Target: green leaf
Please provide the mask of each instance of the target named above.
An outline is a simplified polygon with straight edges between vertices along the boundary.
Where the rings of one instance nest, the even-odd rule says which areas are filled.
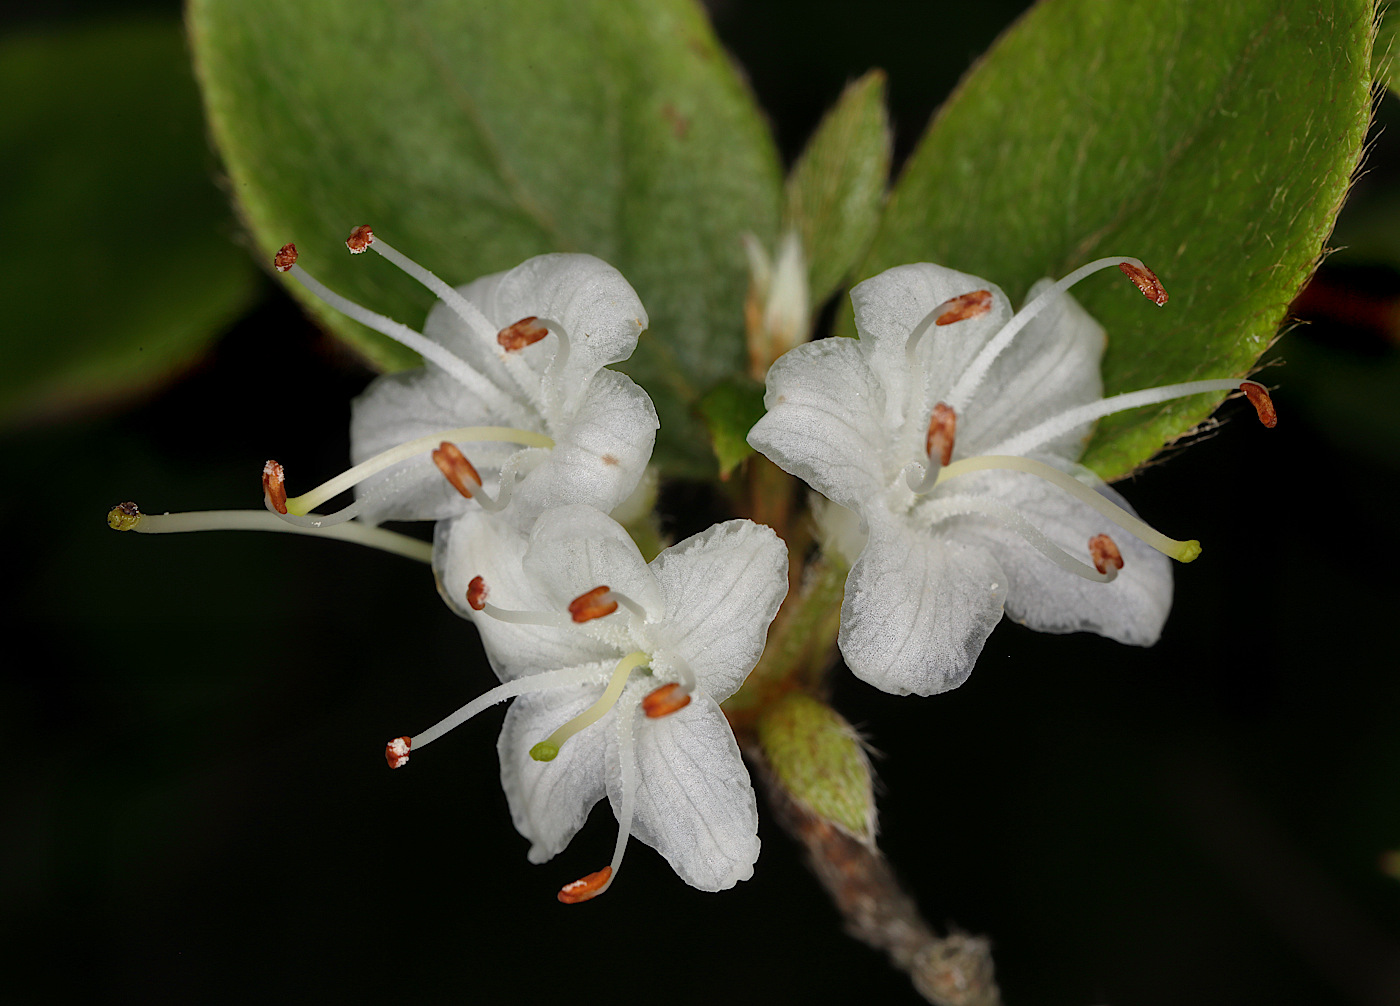
[[[296,241],[304,268],[347,296],[410,324],[421,323],[433,297],[381,261],[350,259],[342,243],[353,226],[368,222],[389,242],[456,285],[547,251],[591,252],[618,267],[641,295],[652,323],[625,369],[652,394],[663,422],[655,458],[669,474],[701,475],[711,468],[693,405],[710,386],[744,368],[743,302],[748,274],[739,235],[747,231],[773,242],[781,200],[781,170],[767,128],[697,5],[687,0],[613,0],[601,5],[559,0],[518,0],[510,4],[412,0],[345,3],[340,0],[191,0],[189,22],[210,121],[245,215],[265,256],[287,241]],[[311,307],[328,325],[382,367],[415,365],[414,356],[317,305]]]
[[[839,714],[820,701],[802,692],[792,692],[766,709],[758,720],[757,732],[760,745],[779,783],[790,797],[805,810],[833,824],[856,839],[869,842],[874,840],[876,815],[871,768],[863,744],[853,728]]]
[[[896,184],[862,277],[907,262],[932,261],[987,278],[1018,300],[1041,275],[1058,276],[1102,254],[1135,255],[1155,268],[1172,297],[1165,309],[1155,309],[1118,275],[1093,277],[1074,292],[1110,333],[1103,374],[1108,394],[1201,377],[1245,374],[1269,344],[1292,299],[1316,265],[1360,156],[1369,116],[1373,5],[1367,0],[1327,0],[1303,5],[1287,0],[1182,0],[1131,16],[1100,0],[1041,2],[1004,34],[939,112]],[[1219,396],[1201,397],[1103,420],[1089,448],[1085,462],[1110,479],[1125,474],[1210,413]]]
[[[787,183],[784,226],[798,229],[807,256],[811,303],[818,306],[838,288],[862,258],[876,230],[888,180],[892,138],[884,101],[885,73],[875,69],[847,86],[836,105],[828,112],[792,170]]]
[[[6,319],[0,367],[0,423],[13,423],[111,403],[149,388],[187,366],[220,330],[244,310],[258,291],[257,275],[230,239],[234,229],[225,201],[211,180],[202,117],[177,23],[149,22],[13,36],[0,43],[0,111],[0,212],[6,238],[0,260],[0,314]]]
[[[720,479],[726,479],[737,465],[753,452],[746,440],[747,433],[764,414],[764,386],[747,378],[737,378],[712,389],[700,403],[700,410],[707,425],[714,454],[718,462]]]

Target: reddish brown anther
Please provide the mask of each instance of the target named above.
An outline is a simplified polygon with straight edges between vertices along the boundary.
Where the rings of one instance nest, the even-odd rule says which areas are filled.
[[[479,611],[483,610],[489,590],[482,576],[476,575],[469,583],[466,595],[467,602],[472,609]]]
[[[1257,413],[1260,422],[1267,428],[1274,428],[1277,423],[1277,414],[1270,395],[1266,388],[1261,384],[1251,381],[1242,382],[1240,387]]]
[[[574,904],[589,900],[598,895],[610,880],[613,871],[611,866],[606,866],[602,870],[592,873],[561,888],[557,896],[560,902],[566,904]]]
[[[273,264],[278,272],[288,272],[296,262],[298,255],[296,246],[292,243],[286,243],[274,256]]]
[[[645,715],[650,718],[661,718],[682,709],[691,702],[691,695],[682,689],[679,683],[673,682],[661,686],[645,696],[641,704]]]
[[[954,447],[957,419],[955,411],[944,403],[939,402],[933,408],[926,438],[926,452],[931,459],[937,454],[940,465],[946,466],[950,463]]]
[[[266,499],[279,514],[287,514],[287,495],[285,487],[285,474],[283,466],[274,460],[268,460],[265,464],[262,475],[262,483]]]
[[[385,749],[385,755],[388,766],[392,769],[399,769],[408,762],[411,746],[411,739],[405,735],[394,739],[387,743]]]
[[[347,239],[346,244],[351,254],[359,254],[365,251],[374,241],[373,233],[371,227],[367,225],[362,225],[355,228]]]
[[[475,468],[455,444],[445,441],[431,452],[431,458],[440,471],[453,487],[464,497],[470,499],[482,485],[482,481]]]
[[[944,304],[945,309],[935,320],[935,326],[942,326],[980,316],[989,312],[992,305],[992,296],[989,290],[979,290],[952,298]]]
[[[610,588],[606,586],[598,586],[579,596],[569,603],[568,609],[575,623],[582,623],[608,615],[617,610],[618,602],[610,597]]]
[[[1109,535],[1100,533],[1089,540],[1089,551],[1096,570],[1101,574],[1107,574],[1110,564],[1119,571],[1124,567],[1124,561],[1120,551]]]
[[[1164,306],[1168,299],[1168,295],[1163,285],[1153,271],[1145,266],[1138,266],[1126,262],[1118,264],[1120,269],[1138,288],[1144,296],[1158,306]]]
[[[543,339],[548,333],[548,328],[539,324],[535,316],[528,316],[497,332],[497,343],[508,352],[518,351]]]

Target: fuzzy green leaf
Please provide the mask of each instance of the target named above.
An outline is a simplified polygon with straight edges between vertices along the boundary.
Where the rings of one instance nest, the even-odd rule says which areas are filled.
[[[811,304],[820,305],[840,286],[863,256],[877,228],[889,174],[892,138],[884,102],[885,74],[876,69],[847,86],[836,105],[826,115],[790,174],[787,184],[784,225],[798,230],[807,259]]]
[[[857,733],[839,714],[820,701],[802,692],[792,692],[766,709],[757,722],[759,743],[776,777],[788,796],[806,811],[832,823],[854,837],[867,842],[874,840],[876,814],[871,766]]]
[[[781,170],[767,128],[697,5],[687,0],[614,0],[602,5],[562,0],[518,0],[510,5],[439,0],[302,0],[192,0],[188,19],[210,121],[246,218],[266,256],[286,241],[296,241],[308,271],[355,300],[411,324],[421,323],[433,297],[374,257],[351,260],[341,243],[353,226],[368,222],[387,240],[453,284],[512,267],[529,256],[550,251],[588,251],[619,267],[646,304],[652,325],[625,369],[652,394],[663,422],[655,460],[670,474],[703,474],[711,468],[693,405],[710,386],[745,367],[742,307],[748,274],[739,236],[750,231],[772,244],[781,204]],[[416,357],[318,306],[311,307],[329,326],[383,368],[411,367]]]
[[[1135,255],[1154,268],[1172,296],[1164,310],[1153,308],[1116,274],[1093,277],[1074,292],[1110,333],[1103,373],[1108,394],[1207,376],[1244,375],[1270,343],[1292,299],[1315,267],[1360,157],[1369,116],[1373,6],[1370,0],[1247,0],[1223,5],[1212,0],[1182,0],[1130,16],[1103,0],[1041,2],[1008,30],[961,84],[930,126],[895,187],[862,277],[907,262],[932,261],[987,278],[1018,300],[1038,277],[1062,274],[1102,254]],[[1219,396],[1201,397],[1103,420],[1084,460],[1108,478],[1124,475],[1209,414]]]
[[[0,136],[0,212],[6,239],[0,255],[0,314],[6,319],[0,373],[0,422],[12,423],[108,404],[146,390],[187,366],[257,295],[257,276],[233,241],[233,220],[210,175],[202,118],[178,23],[144,22],[12,36],[0,47]]]

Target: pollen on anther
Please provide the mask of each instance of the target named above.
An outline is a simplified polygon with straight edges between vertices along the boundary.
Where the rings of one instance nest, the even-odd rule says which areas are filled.
[[[1127,262],[1119,263],[1119,268],[1138,288],[1142,294],[1158,306],[1163,306],[1168,300],[1168,295],[1163,285],[1151,269],[1145,266],[1138,266]]]
[[[691,695],[682,689],[677,681],[660,686],[645,696],[640,704],[647,718],[660,718],[680,710],[691,702]]]
[[[405,735],[392,740],[386,744],[385,755],[388,766],[392,769],[399,769],[409,761],[411,745],[411,739]]]
[[[1101,574],[1107,574],[1110,565],[1119,570],[1123,569],[1124,561],[1120,551],[1110,536],[1106,534],[1100,533],[1089,540],[1089,549],[1095,569]]]
[[[541,340],[548,334],[548,328],[539,324],[535,316],[528,316],[497,332],[497,343],[508,352],[520,350]]]
[[[268,460],[265,464],[262,474],[262,483],[265,496],[274,509],[281,514],[287,514],[287,495],[285,487],[285,474],[283,466],[275,460]]]
[[[481,489],[482,481],[477,471],[457,446],[450,442],[444,441],[430,453],[433,462],[448,481],[463,497],[471,499],[475,491]]]
[[[942,326],[980,316],[989,312],[992,306],[992,296],[990,290],[979,290],[955,297],[946,302],[945,309],[935,320],[935,326]]]
[[[574,623],[582,623],[611,614],[618,609],[618,602],[610,597],[610,588],[606,586],[598,586],[579,596],[569,603],[568,609]]]
[[[371,227],[367,225],[360,225],[353,230],[345,242],[351,254],[361,254],[373,243],[374,239]]]
[[[1239,386],[1255,409],[1261,423],[1267,428],[1274,428],[1277,423],[1277,414],[1270,395],[1265,387],[1257,382],[1246,381]]]
[[[287,243],[275,254],[273,262],[275,269],[280,272],[288,272],[297,261],[298,251],[294,243]]]
[[[946,466],[950,463],[954,447],[957,422],[956,412],[945,403],[939,402],[933,408],[926,438],[925,453],[932,459],[937,451],[940,465]]]
[[[600,870],[568,884],[561,888],[557,896],[560,902],[566,904],[574,904],[589,900],[598,895],[607,884],[613,873],[611,866],[606,866]]]
[[[479,611],[483,610],[489,591],[483,577],[477,574],[469,583],[466,595],[467,602],[472,609]]]

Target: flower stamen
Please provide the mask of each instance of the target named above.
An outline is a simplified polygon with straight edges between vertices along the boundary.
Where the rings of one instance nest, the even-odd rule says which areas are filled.
[[[482,490],[482,480],[476,469],[456,445],[448,441],[444,441],[430,453],[432,460],[446,479],[463,497],[470,499]]]
[[[994,362],[1023,328],[1037,315],[1051,304],[1053,298],[1093,273],[1116,266],[1120,267],[1148,298],[1160,305],[1166,302],[1166,292],[1154,274],[1139,259],[1115,256],[1095,260],[1079,268],[1052,285],[1027,304],[987,343],[961,375],[948,397],[949,404],[958,411],[964,410]]]
[[[1055,415],[1031,428],[989,448],[988,454],[1022,454],[1029,453],[1083,425],[1103,417],[1127,410],[1211,392],[1245,390],[1245,395],[1250,394],[1237,379],[1211,379],[1164,386],[1125,393],[1077,406]]]
[[[1056,468],[1034,459],[1017,456],[984,455],[960,460],[940,470],[936,483],[973,471],[992,470],[1019,471],[1039,477],[1070,494],[1149,546],[1178,561],[1189,562],[1198,557],[1202,549],[1198,540],[1179,541],[1162,534],[1080,481]]]
[[[619,607],[617,601],[612,598],[610,590],[607,586],[598,586],[577,597],[569,603],[568,610],[574,622],[579,624],[611,614]]]
[[[946,403],[940,402],[933,407],[925,440],[925,452],[927,459],[922,475],[916,477],[918,465],[911,465],[906,481],[911,491],[921,496],[932,490],[938,479],[940,470],[951,462],[955,441],[957,414]]]
[[[412,744],[411,737],[402,736],[387,742],[385,750],[386,762],[391,769],[397,769],[402,767],[409,761]]]
[[[1240,390],[1244,392],[1250,403],[1255,409],[1261,423],[1267,428],[1274,428],[1277,424],[1277,414],[1270,395],[1264,385],[1254,381],[1246,381],[1240,384]]]
[[[944,326],[983,315],[989,312],[992,306],[992,296],[990,290],[979,290],[951,298],[942,305],[942,311],[937,316],[934,322],[935,326]]]
[[[590,900],[603,892],[609,886],[613,871],[611,865],[605,867],[580,879],[565,885],[559,891],[557,897],[560,902],[566,904],[575,904]]]
[[[269,459],[265,464],[262,474],[262,482],[266,504],[280,514],[288,514],[287,497],[285,486],[285,471],[282,465],[276,461]]]
[[[416,352],[426,360],[440,367],[479,398],[498,411],[508,414],[518,413],[518,407],[503,392],[464,361],[443,346],[401,323],[360,306],[329,289],[297,265],[296,246],[289,244],[280,250],[274,260],[275,267],[297,281],[310,293],[344,315],[376,331]],[[442,289],[425,283],[472,325],[480,324],[490,333],[491,328],[481,313],[445,284],[437,280]],[[392,260],[392,250],[376,239],[369,246]],[[412,269],[425,273],[420,267],[406,268],[406,260],[395,263],[423,281]],[[463,310],[469,310],[477,321],[467,317]]]
[[[539,324],[536,316],[528,316],[499,331],[496,337],[497,343],[508,352],[518,351],[543,339],[549,334],[549,327]]]
[[[1158,306],[1164,306],[1168,299],[1168,295],[1164,287],[1154,272],[1144,264],[1125,261],[1119,264],[1119,268],[1137,287],[1144,296]]]
[[[912,369],[916,363],[916,349],[922,337],[931,326],[943,326],[980,316],[989,312],[992,306],[992,297],[989,290],[979,290],[955,296],[939,304],[922,319],[912,330],[906,342],[906,361]]]
[[[650,662],[652,656],[642,651],[634,651],[621,659],[614,669],[607,688],[595,703],[582,713],[562,725],[542,741],[534,745],[529,752],[531,758],[537,761],[553,761],[566,741],[601,718],[617,703],[629,678],[631,671]]]
[[[555,446],[555,441],[546,434],[510,427],[475,426],[454,428],[416,438],[398,445],[372,457],[299,496],[286,499],[286,513],[304,515],[319,505],[389,467],[440,447],[444,442],[511,443],[527,447],[548,449]]]
[[[660,718],[676,712],[690,704],[691,696],[679,682],[670,682],[646,694],[641,703],[644,714],[650,718]]]
[[[925,452],[932,459],[937,450],[940,466],[947,466],[951,461],[956,433],[957,417],[955,411],[943,402],[939,402],[933,408],[926,437]]]
[[[469,583],[466,595],[467,603],[473,610],[482,611],[485,605],[489,590],[482,576],[478,575],[473,577]]]
[[[108,522],[112,529],[142,533],[176,533],[217,530],[255,530],[306,534],[361,544],[426,563],[432,560],[432,543],[381,528],[353,522],[321,527],[291,523],[284,517],[273,512],[252,510],[231,510],[171,513],[160,515],[141,514],[135,503],[127,502],[113,508],[108,515]]]
[[[1115,571],[1123,569],[1124,561],[1120,551],[1110,536],[1104,533],[1100,533],[1091,538],[1088,545],[1093,564],[1100,574],[1110,575],[1109,566]]]

